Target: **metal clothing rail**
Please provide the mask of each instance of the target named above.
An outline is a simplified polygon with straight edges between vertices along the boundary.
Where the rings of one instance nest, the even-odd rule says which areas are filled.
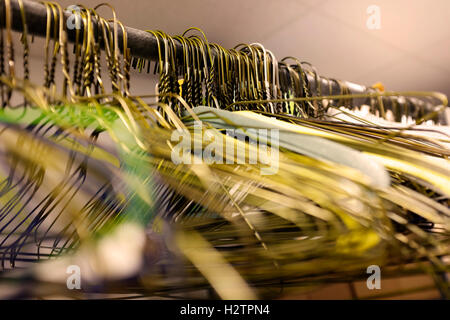
[[[127,38],[128,47],[132,56],[137,58],[141,58],[154,61],[158,59],[158,43],[156,38],[150,33],[125,26]],[[350,94],[361,94],[375,92],[372,88],[356,84],[346,81],[336,81],[307,72],[307,76],[308,86],[312,92],[316,92],[319,84],[321,88],[327,88],[328,93],[332,95],[337,95],[342,94],[342,88],[339,84],[339,82],[348,89]],[[22,0],[25,13],[25,17],[28,28],[28,33],[37,36],[46,36],[46,25],[47,13],[45,5],[41,3],[28,0]],[[429,102],[412,97],[382,97],[383,106],[387,109],[392,109],[394,105],[411,110],[423,109],[427,112],[432,112],[433,105]],[[19,32],[23,31],[23,26],[19,3],[17,0],[11,0],[12,22],[12,29]],[[5,27],[5,0],[0,0],[0,26]],[[371,105],[371,98],[359,98],[353,99],[354,103]],[[176,57],[181,61],[183,54],[183,49],[177,42],[175,51]],[[75,30],[67,30],[68,41],[75,42]],[[440,114],[437,122],[443,125],[448,125],[445,114]],[[122,32],[121,28],[118,28],[119,47],[123,52]],[[286,73],[287,69],[280,63],[279,73]],[[65,20],[69,18],[72,13],[64,12]],[[217,53],[215,48],[211,48],[213,58]],[[96,24],[94,19],[94,29]]]

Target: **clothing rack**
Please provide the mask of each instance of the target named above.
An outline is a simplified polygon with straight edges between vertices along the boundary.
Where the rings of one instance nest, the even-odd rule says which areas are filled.
[[[141,58],[154,61],[158,60],[158,42],[153,34],[143,31],[125,26],[127,37],[128,47],[132,56],[136,58]],[[322,88],[326,88],[327,94],[334,95],[341,95],[344,86],[350,94],[362,94],[375,92],[375,89],[347,81],[338,81],[317,75],[311,72],[306,72],[307,80],[309,89],[313,93],[317,91],[318,85]],[[28,0],[23,0],[23,4],[28,31],[29,35],[46,36],[46,25],[47,13],[45,5],[41,3]],[[388,96],[390,97],[382,97],[383,106],[387,109],[392,109],[394,105],[412,111],[420,109],[424,110],[428,113],[434,111],[434,105],[429,102],[412,97]],[[19,32],[23,31],[23,26],[19,2],[16,0],[11,0],[12,20],[12,29]],[[5,1],[0,1],[0,26],[5,27]],[[354,98],[353,102],[359,105],[366,104],[370,106],[374,98]],[[177,43],[175,51],[176,58],[182,60],[183,54],[183,50],[181,45]],[[441,113],[438,117],[437,122],[443,125],[449,125],[445,114]],[[119,49],[123,52],[122,29],[118,27]],[[75,42],[75,30],[67,30],[68,41]],[[279,68],[279,73],[287,73],[287,68],[280,63]],[[211,48],[211,53],[214,58],[217,54],[215,48]],[[64,12],[65,20],[69,18],[71,14],[70,12]],[[96,28],[95,20],[92,27]]]

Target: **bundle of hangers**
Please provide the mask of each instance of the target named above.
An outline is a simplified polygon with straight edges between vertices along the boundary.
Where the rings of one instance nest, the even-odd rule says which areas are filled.
[[[180,36],[170,36],[161,31],[138,31],[123,26],[113,13],[112,21],[98,15],[99,7],[66,12],[55,2],[1,1],[0,50],[2,171],[0,186],[0,258],[3,268],[28,267],[27,279],[71,295],[65,288],[66,265],[79,265],[85,267],[85,290],[111,280],[111,292],[150,295],[177,293],[212,287],[221,298],[274,297],[290,287],[310,287],[329,281],[354,281],[366,276],[367,265],[380,264],[393,276],[405,273],[430,273],[443,298],[449,295],[449,286],[443,274],[450,268],[441,258],[448,255],[450,235],[448,135],[436,128],[414,127],[426,121],[440,122],[448,101],[443,94],[424,92],[385,92],[321,77],[311,65],[291,57],[280,60],[260,44],[242,44],[230,50],[209,42],[200,30],[192,27]],[[198,121],[209,134],[250,151],[261,152],[255,144],[229,135],[227,130],[279,129],[279,145],[266,137],[267,148],[280,153],[277,170],[270,176],[259,173],[274,163],[251,164],[247,153],[237,164],[235,156],[219,150],[214,151],[226,160],[221,163],[175,163],[172,158],[174,147],[173,130],[195,132]],[[29,81],[30,33],[45,36],[43,85],[37,85]],[[155,94],[133,96],[130,68],[151,71],[150,57],[155,60],[154,71],[160,76]],[[351,111],[367,104],[373,114],[398,121],[411,116],[415,124],[383,126],[361,118]],[[22,30],[23,75],[17,73],[13,30]],[[355,120],[352,122],[333,117],[332,108]],[[116,286],[116,280],[133,278],[135,282]],[[4,272],[0,278],[17,279],[15,273]],[[33,294],[40,296],[47,294],[36,284]],[[55,81],[59,64],[63,82]],[[28,262],[39,262],[36,267],[30,268]],[[202,153],[209,147],[201,141]],[[68,29],[67,19],[76,28]]]
[[[377,89],[369,88],[358,94],[352,95],[347,82],[319,76],[316,69],[307,62],[302,62],[293,57],[287,57],[278,62],[272,52],[258,43],[237,45],[234,49],[228,50],[215,43],[208,43],[205,36],[187,35],[193,30],[201,31],[195,28],[190,28],[181,36],[172,37],[160,31],[148,31],[156,37],[158,52],[158,59],[153,72],[159,72],[159,94],[163,96],[169,93],[180,94],[189,105],[203,105],[230,110],[250,110],[275,114],[289,114],[297,117],[322,119],[330,105],[344,106],[351,109],[356,108],[365,103],[369,105],[371,113],[385,117],[388,110],[392,112],[393,120],[401,122],[402,116],[411,117],[419,124],[425,121],[424,116],[437,122],[443,108],[435,108],[420,100],[393,93],[383,95],[377,94]],[[149,73],[151,61],[141,58],[135,58],[131,64],[141,72],[146,69]],[[171,98],[165,97],[161,101],[168,102]],[[445,117],[441,117],[441,121],[445,124]],[[182,58],[178,57],[181,50]]]
[[[27,34],[31,29],[33,34],[46,35],[46,62],[49,58],[49,46],[52,39],[59,48],[54,47],[51,63],[54,67],[56,56],[61,51],[61,61],[64,66],[65,83],[71,83],[67,73],[67,40],[74,42],[75,63],[73,77],[73,94],[80,95],[95,93],[104,93],[105,88],[95,77],[100,77],[100,49],[104,49],[109,66],[113,92],[120,90],[118,81],[123,82],[125,95],[129,88],[129,78],[130,58],[133,66],[141,70],[150,71],[151,60],[156,60],[155,68],[160,74],[160,92],[181,93],[189,105],[205,105],[233,109],[250,108],[254,110],[262,110],[273,113],[287,113],[303,117],[308,116],[321,117],[328,106],[327,102],[354,108],[364,104],[370,105],[371,112],[384,117],[389,109],[392,113],[396,122],[400,122],[403,116],[410,117],[420,123],[425,115],[436,123],[446,124],[446,119],[441,112],[443,108],[436,108],[426,95],[418,93],[391,93],[379,94],[377,89],[357,85],[344,81],[319,76],[316,69],[310,64],[289,56],[278,62],[274,55],[260,44],[242,44],[229,51],[217,44],[208,43],[204,35],[199,36],[191,34],[194,28],[189,29],[181,36],[172,37],[160,31],[149,31],[146,37],[138,30],[125,27],[115,18],[108,21],[101,17],[93,10],[89,12],[86,8],[80,8],[72,12],[57,7],[44,9],[41,4],[27,1],[12,1],[10,5],[11,9],[11,27]],[[120,49],[123,53],[123,75],[118,74]],[[287,98],[314,98],[309,101],[294,101],[289,105]],[[51,77],[45,80],[47,86],[53,81],[54,69],[46,72]],[[272,100],[267,107],[252,101]],[[178,78],[183,78],[185,90],[180,89]],[[72,25],[72,29],[66,29],[68,19]],[[88,12],[83,19],[77,20],[84,12]],[[26,47],[25,53],[28,54],[28,43],[23,43]],[[418,99],[414,96],[425,96],[425,100]],[[92,32],[92,36],[88,41],[86,36]],[[0,8],[4,11],[5,6],[3,2]],[[118,75],[125,79],[117,79]],[[1,24],[7,23],[6,18]],[[132,36],[130,42],[128,33]],[[345,95],[349,97],[336,97]]]

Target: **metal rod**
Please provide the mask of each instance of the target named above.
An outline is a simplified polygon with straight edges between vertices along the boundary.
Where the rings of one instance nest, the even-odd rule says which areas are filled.
[[[127,37],[128,47],[133,57],[155,61],[159,59],[157,39],[150,33],[125,26]],[[46,37],[46,25],[47,13],[45,5],[41,3],[28,0],[23,0],[24,11],[29,34]],[[394,105],[403,106],[414,109],[419,108],[424,108],[427,112],[431,112],[433,105],[422,100],[410,97],[382,97],[383,106],[387,109],[391,109]],[[23,31],[23,25],[18,0],[11,0],[12,22],[12,29],[19,32]],[[331,94],[336,95],[341,93],[341,88],[337,81],[331,81],[327,78],[318,76],[318,82],[320,82],[322,88],[331,88]],[[350,93],[355,94],[367,93],[373,91],[373,89],[346,81],[339,81],[348,88]],[[313,74],[308,72],[307,75],[308,85],[312,92],[316,92],[317,85],[316,78]],[[0,1],[0,26],[5,27],[5,0]],[[176,43],[175,53],[178,59],[182,59],[183,50],[180,44]],[[66,28],[69,41],[73,42],[75,39],[76,30],[67,30]],[[122,29],[118,27],[119,48],[123,52]],[[365,99],[355,99],[354,103],[370,105],[370,98]],[[443,114],[439,116],[438,123],[446,125],[447,123],[446,118]],[[65,23],[70,16],[71,12],[64,12]],[[280,65],[280,73],[286,73],[287,69]],[[213,58],[217,53],[215,49],[211,47]],[[94,20],[94,28],[97,26]]]

